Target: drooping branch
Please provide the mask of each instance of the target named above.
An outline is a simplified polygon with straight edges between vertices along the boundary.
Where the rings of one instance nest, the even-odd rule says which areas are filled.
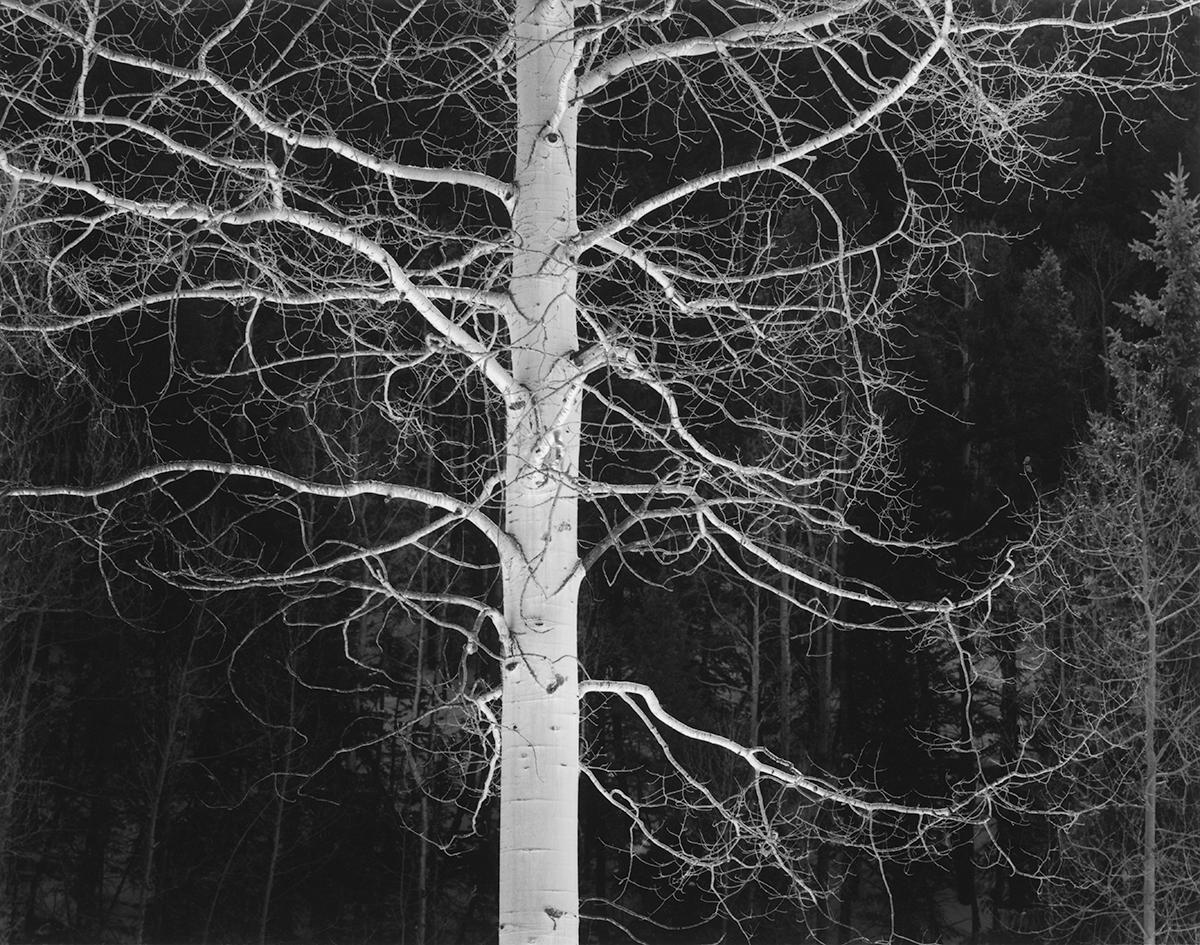
[[[582,693],[613,693],[632,703],[634,696],[644,704],[654,719],[676,733],[696,742],[710,745],[737,756],[758,777],[764,777],[800,791],[813,799],[832,802],[864,814],[889,813],[926,818],[944,818],[963,815],[969,808],[950,806],[921,806],[897,804],[889,801],[870,800],[841,791],[822,779],[806,775],[790,763],[759,747],[747,747],[729,738],[691,726],[667,712],[652,687],[632,682],[603,680],[582,680],[579,685]]]

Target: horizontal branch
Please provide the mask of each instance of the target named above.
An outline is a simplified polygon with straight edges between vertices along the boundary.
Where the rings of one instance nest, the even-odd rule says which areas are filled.
[[[0,324],[0,333],[48,335],[67,331],[158,305],[188,300],[203,300],[231,303],[254,301],[284,306],[316,306],[349,301],[368,302],[379,305],[407,301],[402,292],[395,289],[352,288],[293,293],[273,291],[246,286],[241,280],[224,280],[197,287],[150,294],[78,316],[47,324]],[[418,289],[430,299],[469,302],[500,310],[508,304],[507,296],[501,293],[455,287],[422,287]]]
[[[956,28],[952,31],[954,35],[1003,34],[1017,34],[1036,28],[1068,29],[1083,32],[1104,32],[1113,31],[1129,26],[1141,25],[1154,20],[1170,19],[1200,8],[1200,0],[1180,0],[1175,3],[1157,10],[1148,9],[1144,6],[1139,12],[1104,20],[1087,21],[1068,17],[1034,17],[1009,23],[980,22]]]
[[[474,505],[433,490],[374,480],[365,480],[340,484],[324,483],[294,476],[272,468],[247,464],[225,463],[201,460],[167,462],[148,466],[106,483],[90,486],[49,485],[11,487],[0,492],[0,498],[78,497],[94,498],[123,491],[144,482],[154,482],[161,478],[195,474],[244,477],[272,483],[296,493],[345,501],[366,494],[393,500],[401,500],[444,510],[473,525],[488,538],[500,553],[515,553],[517,549],[511,537],[479,508],[491,493],[487,490]]]

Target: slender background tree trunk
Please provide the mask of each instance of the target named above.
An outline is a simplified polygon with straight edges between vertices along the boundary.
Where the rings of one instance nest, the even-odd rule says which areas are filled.
[[[15,706],[10,702],[2,707],[10,716],[5,726],[0,727],[6,756],[4,760],[5,770],[0,782],[3,787],[0,796],[0,945],[7,945],[12,941],[16,924],[15,895],[16,885],[10,880],[9,865],[13,860],[12,839],[15,832],[17,808],[23,784],[28,775],[23,762],[26,750],[33,685],[36,677],[36,662],[41,643],[41,636],[45,621],[45,614],[40,612],[34,620],[28,655],[25,660],[22,672],[14,681],[14,688],[21,687]],[[5,901],[11,894],[13,898],[11,903]],[[4,631],[12,633],[12,629],[5,627]]]
[[[1154,945],[1156,938],[1156,853],[1157,777],[1156,729],[1157,691],[1157,622],[1151,614],[1147,621],[1147,669],[1144,695],[1145,711],[1144,763],[1145,771],[1143,862],[1143,914],[1142,919],[1144,945]]]
[[[271,836],[271,851],[263,891],[259,920],[258,939],[261,945],[266,945],[273,893],[282,849],[285,808],[285,795],[291,775],[293,746],[295,733],[296,695],[296,676],[292,675],[289,684],[287,727],[283,752],[283,777],[276,782],[275,813]]]
[[[165,729],[159,741],[159,759],[152,793],[148,801],[146,820],[143,830],[144,841],[141,875],[139,879],[135,941],[139,945],[145,941],[147,921],[156,893],[156,848],[159,844],[158,829],[163,808],[169,794],[169,780],[175,761],[180,726],[189,696],[190,677],[199,629],[198,625],[191,629],[192,633],[173,693],[169,691],[171,702]],[[202,614],[197,622],[204,620]]]

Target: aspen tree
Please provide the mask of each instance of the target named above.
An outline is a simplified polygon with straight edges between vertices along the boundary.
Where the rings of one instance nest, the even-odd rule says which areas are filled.
[[[26,250],[4,263],[2,331],[35,337],[68,361],[123,336],[133,346],[214,320],[215,367],[171,362],[172,375],[209,390],[241,390],[243,428],[105,482],[13,483],[8,499],[120,511],[123,494],[152,491],[173,505],[186,487],[291,524],[289,546],[218,548],[183,508],[171,528],[193,531],[175,560],[146,559],[162,575],[197,590],[353,593],[352,613],[324,627],[332,635],[373,613],[386,628],[399,612],[461,635],[464,671],[444,714],[481,736],[475,814],[499,790],[501,945],[569,945],[579,939],[576,815],[580,776],[627,819],[639,843],[672,860],[716,900],[769,874],[778,899],[818,910],[827,899],[811,868],[813,807],[836,811],[836,837],[879,858],[918,847],[940,824],[976,817],[978,795],[905,805],[864,783],[840,784],[761,749],[688,724],[640,682],[581,677],[578,616],[581,582],[644,554],[685,571],[706,562],[824,622],[836,600],[836,623],[899,630],[937,623],[949,609],[984,598],[1005,575],[953,602],[912,602],[802,558],[782,545],[811,531],[913,554],[934,547],[893,527],[867,528],[845,510],[891,491],[894,473],[881,400],[902,386],[889,365],[889,333],[928,278],[955,257],[950,215],[983,166],[1032,184],[1053,152],[1037,125],[1070,93],[1147,93],[1180,80],[1171,35],[1198,0],[1070,7],[1068,13],[960,0],[669,0],[349,3],[255,0],[166,4],[0,0],[0,176],[8,194],[0,236]],[[717,825],[709,833],[664,833],[648,795],[626,793],[579,754],[579,707],[585,699],[598,711],[625,706],[674,772],[672,798]],[[340,398],[341,361],[354,361],[366,409],[391,440],[365,457],[349,457],[319,405]],[[302,501],[331,511],[369,496],[380,510],[370,536],[318,542],[295,510]],[[675,738],[731,757],[745,778],[741,793],[719,799],[669,749]],[[321,461],[302,469],[272,445],[286,428],[317,448]],[[447,580],[423,587],[419,560],[432,556]],[[468,687],[467,660],[487,664]],[[845,373],[824,376],[834,352]]]

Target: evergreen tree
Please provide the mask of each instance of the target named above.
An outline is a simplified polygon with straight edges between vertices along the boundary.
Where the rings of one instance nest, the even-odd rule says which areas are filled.
[[[1188,195],[1187,176],[1181,168],[1168,177],[1168,190],[1156,194],[1160,207],[1150,218],[1156,232],[1148,242],[1135,241],[1132,247],[1139,260],[1153,264],[1163,277],[1163,285],[1157,295],[1151,298],[1139,293],[1125,310],[1155,334],[1147,343],[1163,366],[1169,399],[1179,424],[1194,444],[1200,430],[1200,374],[1197,354],[1200,350],[1200,199]]]

